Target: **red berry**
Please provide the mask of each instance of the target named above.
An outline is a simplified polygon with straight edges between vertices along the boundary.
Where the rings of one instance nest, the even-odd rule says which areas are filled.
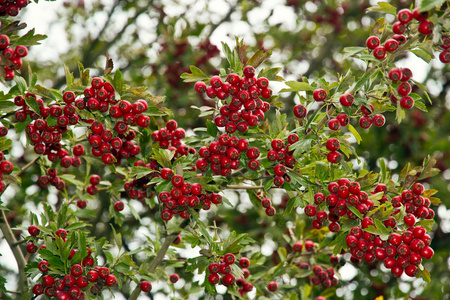
[[[394,39],[389,39],[385,42],[384,46],[388,52],[393,52],[398,49],[399,43]]]
[[[336,119],[330,119],[328,122],[328,126],[331,130],[335,131],[339,129],[341,125],[340,126],[340,122]]]
[[[316,89],[313,93],[313,97],[315,101],[323,101],[325,100],[327,96],[327,92],[323,89],[319,88],[321,89]]]
[[[354,98],[351,94],[346,94],[348,93],[344,94],[340,97],[340,101],[341,105],[345,106],[346,107],[351,106],[353,104]]]
[[[370,36],[366,41],[366,44],[369,49],[374,49],[378,46],[380,45],[380,41],[378,37],[374,36]]]
[[[170,280],[172,283],[176,283],[179,279],[179,275],[175,273],[176,274],[173,274],[170,276]]]
[[[200,94],[204,93],[206,91],[207,87],[205,83],[200,81],[201,82],[196,82],[194,86],[195,91]]]
[[[152,286],[150,282],[148,281],[142,281],[140,284],[141,291],[148,293],[149,292],[152,290]]]
[[[117,285],[117,278],[113,275],[108,275],[106,279],[106,285],[108,285],[110,287],[115,287],[113,286]]]
[[[340,143],[338,139],[336,138],[329,138],[326,143],[326,148],[331,151],[335,151],[339,150],[340,147]]]
[[[219,275],[215,273],[211,273],[208,277],[208,281],[212,284],[214,285],[219,283],[220,279]]]
[[[247,268],[250,264],[250,260],[248,258],[244,257],[242,257],[239,261],[239,266],[240,264],[241,268]]]
[[[409,9],[403,9],[399,11],[397,17],[400,22],[404,24],[411,22],[413,15]]]
[[[278,286],[276,282],[274,281],[272,281],[268,283],[267,287],[269,291],[274,292],[278,290]]]
[[[405,96],[401,98],[400,103],[401,107],[405,109],[411,109],[414,105],[414,99],[412,97],[408,96]]]
[[[377,127],[382,127],[385,123],[385,119],[384,115],[380,114],[375,114],[372,119],[372,123]]]
[[[415,8],[412,13],[415,20],[416,19],[418,21],[423,21],[427,19],[429,14],[429,12],[428,11],[420,12],[420,8]]]
[[[430,35],[433,31],[434,25],[431,21],[427,20],[426,20],[424,21],[423,21],[419,24],[418,29],[419,32],[424,35]]]
[[[342,157],[342,156],[339,152],[335,151],[332,151],[327,154],[327,160],[331,163],[339,163]]]
[[[383,46],[377,46],[373,51],[373,56],[379,60],[380,60],[384,59],[386,56],[386,48]]]
[[[307,112],[307,110],[305,106],[301,104],[296,104],[293,109],[294,115],[298,118],[304,118],[306,116]]]
[[[114,205],[114,209],[119,212],[123,210],[124,208],[124,203],[121,201],[117,201]]]
[[[393,32],[396,34],[403,34],[406,30],[406,25],[399,21],[395,22],[394,22],[392,26]]]

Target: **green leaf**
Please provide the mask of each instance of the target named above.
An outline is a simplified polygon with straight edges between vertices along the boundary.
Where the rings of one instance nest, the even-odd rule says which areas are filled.
[[[371,72],[367,72],[362,78],[358,81],[353,89],[353,91],[358,92],[359,90],[366,82],[372,74]]]
[[[204,74],[205,73],[198,68],[198,67],[191,65],[190,67],[191,73],[184,73],[179,77],[185,81],[183,82],[193,82],[202,81],[209,78]]]
[[[359,145],[362,140],[362,139],[360,135],[354,127],[350,124],[347,125],[347,126],[349,130],[354,136]]]
[[[153,170],[145,167],[135,166],[137,167],[132,167],[131,170],[130,176],[132,177],[136,177],[136,179],[139,179],[146,176],[147,175],[155,171]]]
[[[238,53],[236,49],[232,50],[231,49],[226,43],[222,42],[222,50],[224,53],[229,63],[231,71],[232,69],[235,73],[239,73],[243,70],[243,65]],[[237,44],[237,47],[241,48],[244,50],[246,49],[240,46],[238,40],[236,40]]]
[[[213,241],[211,236],[207,230],[206,225],[201,221],[197,212],[191,208],[189,206],[189,211],[196,222],[198,227],[201,232],[203,237],[207,240],[210,245],[213,244]]]
[[[420,180],[437,175],[440,171],[439,169],[435,168],[433,168],[436,163],[436,160],[434,156],[429,156],[424,160],[423,165],[423,169],[418,179]]]
[[[15,83],[16,82],[18,89],[22,95],[23,94],[26,92],[27,88],[27,84],[24,78],[20,76],[15,76],[14,79]]]
[[[357,208],[354,206],[347,204],[347,208],[355,214],[359,219],[363,219],[363,217]]]
[[[425,61],[426,63],[430,63],[430,62],[434,57],[432,56],[424,50],[422,49],[417,48],[415,49],[408,50],[417,56],[418,57]]]
[[[4,114],[9,113],[16,110],[18,108],[15,104],[14,102],[10,101],[2,101],[4,100],[0,101],[0,114]]]
[[[247,66],[252,66],[256,68],[265,61],[272,55],[272,51],[270,50],[266,50],[262,48],[262,49],[257,50],[253,55],[254,56],[250,57],[246,63]]]
[[[290,92],[309,91],[313,91],[316,89],[313,87],[306,82],[290,81],[286,81],[285,84],[290,87],[280,90],[280,92]]]
[[[5,151],[10,149],[12,144],[12,140],[8,139],[5,137],[0,137],[0,151]]]
[[[384,222],[381,222],[378,218],[374,218],[374,224],[376,228],[380,231],[382,235],[389,235],[390,233],[389,231],[383,223]]]
[[[264,190],[267,191],[272,187],[274,180],[273,178],[271,179],[264,184]]]
[[[207,132],[209,135],[215,138],[217,136],[218,130],[217,126],[210,120],[208,120],[210,119],[206,120]]]
[[[66,182],[76,185],[78,188],[82,189],[84,185],[84,183],[79,180],[77,180],[75,175],[71,174],[63,174],[59,176],[62,179]]]
[[[118,69],[117,69],[114,74],[114,84],[115,90],[119,93],[117,94],[121,95],[123,91],[123,80],[121,71]]]
[[[367,48],[364,47],[347,47],[343,49],[344,54],[343,59],[345,59],[363,51]]]
[[[269,69],[265,68],[260,71],[258,75],[258,79],[260,77],[264,77],[268,79],[270,81],[282,81],[284,80],[281,76],[277,75],[282,69],[281,67],[277,67],[275,68],[271,68]]]
[[[401,106],[400,103],[400,101],[397,101],[397,105],[396,118],[397,122],[400,124],[405,117],[406,116],[405,111]]]
[[[426,230],[427,232],[431,231],[435,223],[435,220],[431,219],[432,220],[421,220],[416,223],[415,226],[423,226]]]
[[[393,6],[387,2],[378,2],[377,5],[370,7],[367,10],[367,12],[382,12],[390,14],[395,15],[397,14],[396,7]]]
[[[30,46],[35,45],[39,45],[40,43],[38,42],[47,38],[47,36],[46,35],[36,34],[35,36],[35,29],[33,28],[24,35],[19,38],[15,43],[17,45]]]
[[[442,6],[442,4],[446,1],[444,0],[423,0],[420,7],[420,11],[422,12],[431,10]]]
[[[419,269],[419,273],[418,271],[417,277],[421,277],[425,282],[430,283],[431,281],[431,276],[428,270],[426,269],[420,270],[420,267]]]
[[[35,97],[31,96],[27,97],[25,97],[25,102],[29,107],[30,109],[39,115],[40,115],[40,108],[37,102]]]
[[[285,210],[283,215],[287,215],[291,213],[293,209],[298,207],[302,203],[302,199],[301,196],[297,196],[297,197],[290,198],[288,202]]]

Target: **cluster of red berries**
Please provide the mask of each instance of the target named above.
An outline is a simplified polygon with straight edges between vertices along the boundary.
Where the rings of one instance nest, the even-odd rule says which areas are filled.
[[[412,189],[406,189],[402,191],[401,195],[394,196],[391,201],[393,206],[398,209],[404,206],[406,214],[413,214],[416,218],[429,219],[433,219],[435,215],[434,211],[430,208],[431,202],[427,197],[422,196],[424,189],[423,184],[417,183],[413,185]]]
[[[428,12],[419,12],[419,8],[417,8],[412,12],[408,9],[403,9],[399,11],[397,17],[398,21],[394,22],[392,26],[392,29],[394,33],[393,37],[386,40],[384,45],[380,45],[380,41],[378,37],[374,36],[369,37],[366,42],[367,47],[371,50],[373,50],[373,54],[375,58],[381,60],[385,58],[387,52],[395,52],[402,43],[406,42],[406,37],[403,35],[405,32],[409,23],[413,20],[413,18],[420,22],[417,28],[418,32],[424,35],[428,35],[432,33],[434,25],[431,21],[427,20],[428,16]]]
[[[363,116],[361,116],[359,120],[359,124],[361,128],[366,129],[371,128],[372,124],[376,126],[377,127],[382,127],[385,123],[385,118],[383,114],[375,114],[371,117],[373,113],[374,109],[373,105],[367,102],[367,106],[363,105],[361,105],[360,109],[363,114]],[[366,107],[368,106],[369,108]]]
[[[315,285],[319,285],[321,284],[324,289],[328,288],[332,286],[337,286],[339,280],[334,276],[335,272],[333,268],[324,268],[318,265],[315,265],[311,268],[310,262],[303,262],[300,260],[297,264],[300,269],[307,270],[312,270],[314,275],[312,277],[308,275],[308,279]],[[314,249],[314,241],[307,239],[305,242],[305,250],[311,253]],[[303,248],[302,242],[295,242],[292,247],[295,252],[300,253]],[[336,256],[332,255],[330,257],[330,263],[334,266],[338,264],[339,260]]]
[[[163,168],[160,173],[162,179],[171,181],[172,188],[168,191],[162,192],[157,196],[164,208],[161,212],[162,219],[168,221],[175,215],[177,214],[186,219],[190,217],[190,214],[187,207],[196,208],[200,205],[200,209],[209,210],[212,203],[219,204],[222,202],[222,196],[218,194],[205,191],[200,183],[195,183],[191,184],[185,181],[182,175],[174,175],[172,170],[168,168]]]
[[[389,72],[389,79],[397,84],[397,92],[399,97],[401,97],[400,102],[400,106],[405,109],[411,109],[414,105],[414,99],[408,95],[411,93],[412,89],[411,85],[407,82],[413,77],[412,71],[408,68],[392,68]],[[390,98],[392,103],[397,106],[397,99],[396,95],[392,94]]]
[[[255,171],[259,166],[259,162],[257,159],[260,155],[260,151],[255,147],[249,147],[249,141],[246,139],[239,139],[234,136],[230,137],[226,132],[218,137],[218,140],[210,143],[209,146],[202,146],[199,150],[199,155],[201,158],[197,159],[196,165],[197,169],[202,172],[206,172],[210,168],[214,175],[230,176],[232,174],[232,170],[236,170],[240,168],[240,164],[239,160],[243,152],[245,152],[248,159],[248,168]]]
[[[0,195],[4,192],[7,186],[7,184],[3,181],[4,177],[4,174],[10,174],[13,170],[13,165],[10,161],[6,160],[4,160],[4,153],[0,151]]]
[[[43,260],[39,261],[38,268],[43,275],[41,278],[41,282],[34,285],[32,291],[36,296],[44,294],[48,297],[54,297],[61,300],[78,299],[86,299],[85,291],[89,290],[91,294],[96,295],[100,293],[106,286],[113,287],[117,284],[117,279],[114,275],[110,274],[110,269],[106,267],[95,266],[95,261],[91,254],[93,253],[90,248],[86,246],[86,257],[82,258],[81,263],[70,263],[70,262],[79,251],[78,249],[71,249],[68,259],[70,264],[68,267],[69,274],[65,275],[53,274],[49,274],[51,266],[47,260]],[[39,238],[41,232],[35,224],[28,227],[28,231],[33,238]],[[68,233],[65,229],[61,228],[54,233],[65,242],[67,237]],[[36,253],[38,249],[34,242],[29,242],[26,250],[30,253]],[[46,249],[45,244],[39,249]]]
[[[149,183],[152,178],[160,176],[158,172],[153,172],[138,179],[133,179],[133,181],[125,182],[124,185],[124,189],[125,191],[131,199],[136,199],[142,201],[147,197],[148,193],[147,191],[150,187]],[[159,165],[156,160],[151,159],[149,163],[145,163],[141,160],[135,161],[134,166],[150,168],[152,170],[159,170]],[[149,198],[154,197],[154,193],[152,190]]]
[[[102,122],[91,119],[86,121],[91,124],[91,132],[88,136],[89,142],[92,147],[92,154],[98,157],[102,156],[102,161],[106,164],[120,163],[122,159],[133,158],[140,153],[141,148],[132,141],[136,138],[136,134],[133,130],[129,130],[129,126],[136,125],[140,127],[148,127],[150,123],[150,117],[143,114],[148,108],[148,103],[144,100],[138,100],[133,103],[126,100],[118,101],[115,96],[115,92],[113,86],[108,82],[103,81],[103,79],[97,77],[92,79],[91,86],[84,89],[84,97],[76,100],[73,93],[69,101],[75,101],[75,105],[78,109],[82,110],[86,108],[92,111],[98,111],[115,119],[122,119],[115,122],[113,131],[107,129]]]
[[[242,297],[246,293],[250,292],[253,290],[253,286],[250,282],[246,282],[246,280],[250,275],[250,271],[247,269],[250,265],[250,260],[246,257],[242,257],[239,261],[239,266],[240,266],[243,273],[244,274],[240,277],[236,279],[236,284],[239,288],[238,287],[238,291]]]
[[[227,287],[236,284],[236,278],[232,273],[231,275],[232,269],[232,265],[235,263],[236,259],[234,255],[230,253],[228,253],[220,257],[220,262],[214,262],[209,264],[208,269],[209,271],[208,280],[211,284],[215,285],[220,283]],[[247,278],[250,274],[247,268],[244,274],[244,278]],[[252,290],[253,286],[247,284],[247,288],[250,292]],[[243,261],[243,265],[249,265],[249,261]]]
[[[275,207],[272,206],[272,203],[270,199],[266,196],[263,197],[263,192],[259,192],[257,195],[257,197],[261,202],[262,207],[266,209],[265,210],[266,215],[270,216],[270,217],[275,215],[276,214],[276,210]]]
[[[285,181],[290,182],[291,181],[290,177],[286,174],[286,166],[292,168],[295,166],[296,160],[293,155],[293,151],[289,150],[290,146],[298,141],[299,141],[299,137],[296,133],[291,133],[287,139],[287,144],[280,139],[275,139],[271,141],[271,147],[272,149],[268,151],[267,155],[267,159],[272,162],[278,161],[278,164],[274,168],[274,175],[275,173],[274,181],[274,185],[278,187],[282,186]]]
[[[226,133],[233,133],[237,131],[242,132],[246,132],[249,126],[255,126],[260,122],[264,120],[265,114],[270,108],[270,104],[259,98],[268,99],[272,96],[272,90],[268,88],[269,80],[263,77],[255,78],[255,69],[251,66],[246,66],[243,71],[244,76],[242,78],[237,74],[233,73],[228,75],[225,82],[218,76],[213,76],[210,80],[210,84],[209,88],[204,82],[197,82],[194,87],[196,91],[200,94],[206,93],[209,98],[218,98],[224,102],[219,111],[220,115],[216,116],[215,123],[218,127],[225,127]],[[231,94],[232,100],[226,101]]]
[[[439,56],[440,61],[443,63],[450,63],[450,37],[448,36],[443,35],[441,38],[441,42],[438,46],[443,49],[442,50]]]
[[[8,60],[3,60],[5,75],[5,80],[9,81],[13,79],[15,75],[14,74],[14,70],[20,69],[22,65],[22,58],[28,54],[28,50],[27,47],[20,45],[16,46],[15,49],[10,47],[10,38],[6,35],[0,35],[0,48],[2,56]],[[0,15],[1,13],[1,4],[0,6]]]
[[[67,105],[63,108],[58,105],[53,105],[49,107],[45,105],[43,99],[37,99],[36,95],[28,93],[24,97],[20,95],[14,98],[14,103],[22,109],[14,113],[18,122],[25,122],[28,114],[31,118],[31,122],[27,124],[25,130],[30,141],[34,146],[34,152],[39,155],[46,155],[51,162],[56,162],[60,159],[60,165],[65,168],[72,166],[77,167],[82,163],[79,157],[70,157],[68,152],[61,143],[62,139],[62,134],[66,133],[68,125],[74,125],[79,121],[79,117],[75,113],[75,108]],[[40,110],[39,113],[32,111],[26,103],[26,100],[31,100],[35,98]]]
[[[47,170],[47,175],[41,175],[39,178],[38,182],[41,187],[45,187],[50,184],[56,188],[58,190],[63,190],[66,186],[65,182],[59,177],[56,175],[58,175],[58,171],[54,168],[52,167]]]
[[[326,148],[330,151],[327,155],[327,160],[332,163],[339,163],[342,157],[341,153],[337,151],[340,149],[340,143],[338,139],[336,138],[329,138],[326,142]]]
[[[186,135],[184,128],[178,128],[178,123],[174,120],[170,120],[166,123],[166,127],[152,132],[152,137],[153,141],[157,142],[161,149],[168,149],[175,152],[175,156],[181,156],[185,155],[189,153],[192,154],[196,153],[194,148],[189,148],[183,145],[182,141]]]
[[[312,284],[317,286],[320,285],[325,289],[326,289],[333,286],[333,287],[338,285],[339,281],[335,276],[335,270],[332,268],[323,268],[322,266],[318,265],[311,266],[309,263],[305,262],[300,264],[300,268],[303,269],[308,270],[312,270],[314,275],[308,279],[311,280]]]
[[[7,16],[5,15],[13,16],[17,16],[20,10],[29,4],[29,0],[4,0],[0,1],[0,16]]]

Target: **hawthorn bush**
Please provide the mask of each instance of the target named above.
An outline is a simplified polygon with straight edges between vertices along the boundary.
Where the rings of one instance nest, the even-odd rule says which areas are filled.
[[[313,23],[331,27],[334,35],[345,34],[344,18],[362,20],[361,12],[384,14],[361,36],[341,50],[338,75],[314,69],[318,63],[329,70],[325,57],[330,56],[333,42],[316,55],[309,44],[303,52],[291,45],[289,60],[301,52],[312,65],[298,80],[284,80],[295,69],[285,60],[286,67],[271,66],[271,54],[288,46],[275,27],[267,34],[275,39],[273,50],[248,46],[237,36],[234,45],[221,43],[225,63],[222,68],[210,62],[219,57],[219,49],[207,39],[198,43],[198,49],[192,49],[186,36],[201,36],[202,24],[178,41],[169,29],[161,46],[161,59],[151,67],[164,83],[154,88],[139,85],[147,81],[132,65],[146,61],[128,44],[126,50],[141,59],[130,61],[121,71],[105,53],[113,44],[95,39],[74,70],[69,60],[64,68],[65,84],[53,73],[53,87],[45,87],[49,73],[34,70],[38,63],[23,64],[30,48],[46,37],[31,30],[21,36],[26,24],[14,20],[20,9],[33,10],[27,1],[3,1],[0,34],[2,77],[5,87],[0,99],[0,156],[1,230],[18,267],[16,271],[0,267],[0,290],[2,299],[87,299],[121,297],[128,299],[149,298],[221,298],[296,299],[386,298],[417,297],[431,290],[434,297],[448,296],[448,287],[439,280],[431,280],[430,270],[445,281],[448,249],[436,243],[445,252],[436,256],[432,236],[437,235],[434,208],[441,203],[430,181],[443,167],[442,154],[433,151],[404,164],[397,173],[384,158],[397,140],[372,139],[413,118],[417,121],[434,105],[425,85],[413,79],[412,69],[395,65],[410,52],[430,65],[434,57],[448,71],[450,40],[450,23],[448,2],[423,0],[420,5],[399,8],[387,2],[351,7],[351,2],[344,2],[336,9],[327,8],[308,18]],[[139,8],[127,24],[132,23],[149,9],[123,1],[123,10]],[[287,6],[303,16],[309,11],[298,1],[288,1]],[[106,57],[106,68],[90,68],[102,54]],[[360,271],[352,280],[345,279],[351,264]],[[164,16],[164,5],[152,2],[152,9]],[[165,96],[153,96],[149,90],[163,87]],[[230,19],[237,6],[231,8],[223,21]],[[98,3],[90,9],[102,9]],[[310,35],[320,36],[320,29]]]

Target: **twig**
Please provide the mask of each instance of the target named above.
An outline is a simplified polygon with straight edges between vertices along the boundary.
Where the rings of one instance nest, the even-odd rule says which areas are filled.
[[[40,159],[40,156],[38,156],[35,158],[22,168],[20,172],[18,172],[16,176],[18,176],[22,175],[24,171],[25,171]]]
[[[252,186],[236,185],[227,185],[226,188],[231,189],[250,189],[248,190],[257,189],[262,189],[265,187],[261,186]]]
[[[26,262],[25,258],[20,248],[16,245],[17,241],[8,223],[4,210],[1,210],[0,227],[4,237],[11,249],[18,265],[18,269],[20,280],[18,285],[21,293],[23,294],[26,291],[29,284],[28,279],[25,272]]]
[[[181,231],[176,231],[167,236],[164,241],[161,247],[156,256],[152,261],[149,266],[148,271],[149,273],[153,273],[156,269],[158,265],[162,262],[165,255],[168,249],[173,242],[177,237],[180,232]],[[136,300],[139,295],[141,291],[139,284],[133,291],[128,300]],[[179,227],[183,228],[189,224],[189,219],[186,219],[181,223]]]

